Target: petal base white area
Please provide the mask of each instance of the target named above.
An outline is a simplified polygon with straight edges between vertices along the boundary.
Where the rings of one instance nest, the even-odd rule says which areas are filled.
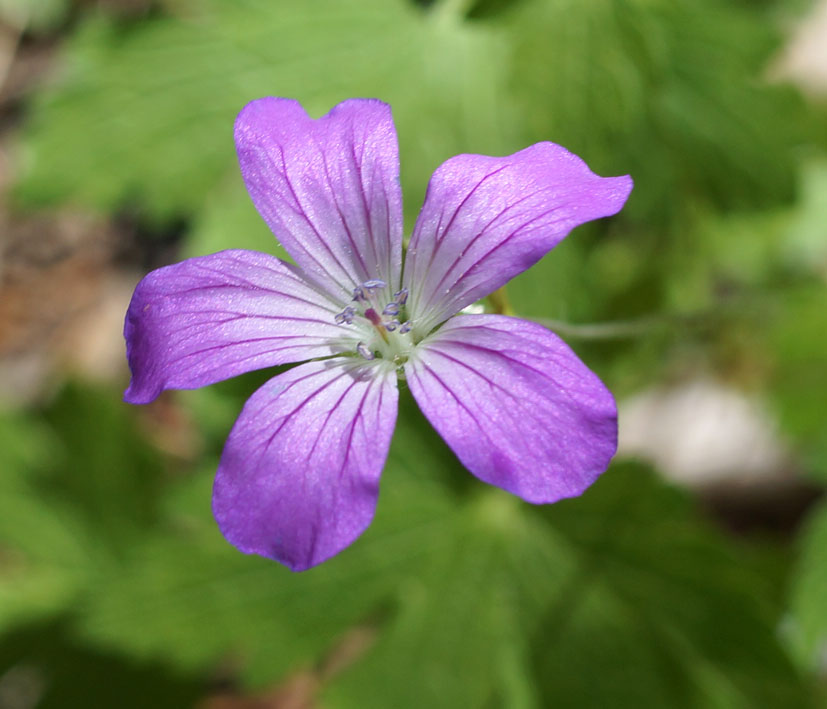
[[[385,462],[396,421],[398,396],[395,369],[386,361],[364,362],[348,358],[304,363],[270,380],[247,401],[227,440],[214,486],[213,511],[223,535],[240,550],[272,558],[298,572],[320,563],[350,545],[372,522],[378,495],[380,475]]]
[[[422,342],[405,367],[410,390],[427,418],[467,468],[485,482],[496,485],[532,503],[547,503],[581,494],[607,467],[617,448],[616,406],[611,394],[560,338],[538,324],[504,316],[490,315],[466,315],[452,318],[442,328]]]

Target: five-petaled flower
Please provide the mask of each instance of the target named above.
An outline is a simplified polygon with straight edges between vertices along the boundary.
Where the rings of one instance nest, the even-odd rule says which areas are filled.
[[[352,543],[372,521],[397,413],[397,379],[403,377],[422,411],[461,461],[478,478],[536,504],[581,494],[606,468],[616,448],[616,407],[611,393],[556,335],[538,324],[503,315],[458,313],[534,264],[577,225],[619,212],[632,187],[630,177],[599,178],[576,156],[553,143],[539,143],[507,157],[460,155],[446,161],[433,175],[403,261],[403,225],[397,140],[389,106],[377,100],[347,100],[318,120],[310,119],[297,101],[264,97],[245,106],[235,123],[235,138],[242,174],[254,204],[296,265],[263,253],[235,249],[191,259],[152,272],[138,284],[126,317],[125,334],[132,379],[124,398],[131,403],[149,403],[165,388],[196,388],[255,369],[304,362],[270,379],[247,401],[226,442],[214,486],[213,511],[223,535],[240,550],[270,557],[297,571],[319,564]]]

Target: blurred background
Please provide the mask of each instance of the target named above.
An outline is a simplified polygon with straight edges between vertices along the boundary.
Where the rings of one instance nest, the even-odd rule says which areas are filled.
[[[0,707],[198,707],[202,709],[658,707],[827,707],[827,173],[827,2],[791,0],[0,0]],[[504,155],[548,139],[577,152],[600,175],[632,174],[637,186],[621,215],[580,229],[507,289],[514,311],[555,329],[606,382],[620,401],[621,448],[614,465],[582,498],[536,508],[476,481],[458,464],[403,391],[399,424],[385,472],[376,522],[354,546],[321,567],[296,575],[267,560],[243,555],[223,541],[210,514],[210,487],[224,439],[247,396],[273,372],[255,373],[199,391],[166,393],[148,407],[128,407],[120,398],[128,379],[121,328],[132,288],[148,270],[193,255],[238,247],[281,253],[244,191],[233,153],[232,122],[244,103],[264,95],[295,96],[317,117],[348,96],[378,97],[392,104],[399,135],[408,231],[414,222],[430,174],[444,159],[461,152]]]

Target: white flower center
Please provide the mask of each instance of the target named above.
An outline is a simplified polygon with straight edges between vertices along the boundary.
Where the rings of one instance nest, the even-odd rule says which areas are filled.
[[[400,365],[405,362],[414,345],[411,331],[412,323],[406,316],[406,307],[408,292],[405,287],[393,294],[393,299],[383,304],[379,298],[388,286],[384,281],[377,279],[369,280],[353,289],[353,305],[348,305],[343,311],[335,316],[335,321],[339,324],[354,325],[364,333],[364,339],[357,344],[356,352],[364,358],[370,360],[380,357]]]

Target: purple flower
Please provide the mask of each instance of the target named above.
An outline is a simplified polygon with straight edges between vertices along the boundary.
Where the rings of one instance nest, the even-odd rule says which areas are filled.
[[[460,155],[445,162],[433,175],[403,262],[402,217],[397,140],[389,106],[377,100],[347,100],[316,121],[294,100],[265,97],[246,106],[235,123],[235,138],[243,179],[259,212],[297,265],[261,253],[236,249],[191,259],[152,272],[138,284],[126,317],[125,334],[132,379],[124,398],[131,403],[150,403],[163,389],[199,387],[255,369],[304,361],[271,379],[248,399],[226,442],[214,487],[213,510],[223,535],[240,550],[270,557],[297,571],[319,564],[352,543],[371,523],[397,413],[397,380],[403,377],[424,414],[471,473],[532,503],[546,503],[581,494],[606,468],[616,448],[616,407],[611,393],[556,335],[536,323],[495,314],[457,314],[535,263],[580,223],[617,213],[632,190],[630,177],[599,178],[576,156],[552,143],[539,143],[507,157]]]

